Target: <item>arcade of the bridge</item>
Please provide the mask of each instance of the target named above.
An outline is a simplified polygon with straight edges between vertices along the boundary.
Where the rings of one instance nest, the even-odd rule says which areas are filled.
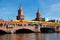
[[[6,31],[6,32],[10,30],[13,31],[15,31],[21,29],[25,29],[23,28],[28,29],[34,31],[38,31],[36,30],[40,31],[40,27],[55,27],[57,31],[58,29],[60,32],[60,25],[56,23],[55,24],[53,23],[54,24],[48,23],[42,23],[40,24],[42,25],[38,24],[39,25],[37,29],[36,26],[33,25],[33,26],[27,24],[27,25],[18,24],[14,24],[13,26],[13,24],[9,25],[0,25],[0,30]]]

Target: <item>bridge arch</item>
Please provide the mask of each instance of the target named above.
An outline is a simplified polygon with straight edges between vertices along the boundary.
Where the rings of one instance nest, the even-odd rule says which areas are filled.
[[[0,34],[6,34],[8,33],[3,30],[0,30]]]
[[[23,28],[24,29],[19,29],[14,32],[15,33],[31,33],[35,32],[29,29]]]

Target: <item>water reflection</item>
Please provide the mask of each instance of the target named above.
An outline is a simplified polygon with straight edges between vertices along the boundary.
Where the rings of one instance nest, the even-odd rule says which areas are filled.
[[[0,35],[0,40],[11,40],[11,35],[9,34],[10,35],[7,34],[5,35]]]
[[[42,38],[43,36],[42,40],[60,40],[60,33],[50,33],[48,34],[42,34]]]
[[[36,33],[36,37],[35,35],[36,39],[37,40],[42,40],[42,35],[40,33]]]
[[[24,34],[11,34],[12,38],[10,39],[15,40],[24,40]]]
[[[38,33],[30,33],[28,34],[10,34],[0,35],[0,40],[60,40],[60,33],[50,33],[46,34]]]

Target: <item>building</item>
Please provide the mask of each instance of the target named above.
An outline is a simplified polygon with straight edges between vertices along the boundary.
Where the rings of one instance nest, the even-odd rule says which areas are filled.
[[[25,26],[34,21],[24,20],[25,17],[24,16],[23,10],[21,5],[18,11],[18,15],[16,16],[16,20],[6,21],[1,19],[0,22],[1,20],[0,25],[1,27],[1,25],[8,26],[6,25],[12,26],[16,26],[17,24],[17,26],[21,25],[19,26],[24,25]],[[40,15],[40,10],[38,8],[38,12],[37,10],[35,21],[42,21],[42,19]]]
[[[18,11],[18,15],[16,16],[16,20],[7,21],[0,19],[0,25],[3,25],[1,24],[6,25],[28,25],[29,23],[33,23],[37,24],[39,22],[41,24],[46,26],[47,25],[51,25],[54,26],[55,25],[60,26],[58,23],[56,25],[55,20],[50,20],[46,22],[44,17],[43,19],[40,14],[40,12],[39,8],[36,14],[36,18],[33,19],[35,20],[24,20],[25,17],[24,16],[23,9],[22,11],[22,7],[21,5]],[[51,23],[50,24],[50,22],[51,22]],[[53,25],[52,25],[52,24],[53,24]]]
[[[22,8],[22,7],[21,5],[18,11],[18,14],[16,18],[18,20],[24,20],[24,16]]]
[[[54,27],[57,29],[58,28],[58,30],[60,30],[59,26],[60,27],[60,23],[55,23],[54,20],[50,20],[51,22],[50,22],[49,21],[47,22],[47,21],[45,21],[45,18],[42,18],[40,14],[40,10],[38,9],[37,13],[36,13],[36,18],[34,18],[34,20],[24,20],[25,17],[24,17],[24,14],[22,9],[22,6],[20,6],[19,10],[18,10],[18,15],[16,16],[16,20],[7,21],[0,19],[0,27],[4,26],[3,27],[6,27],[9,28],[9,27],[12,29],[13,29],[14,27],[17,27],[15,28],[16,29],[18,30],[17,28],[19,28],[21,26],[23,28],[27,26],[28,29],[28,26],[31,26],[29,27],[32,30],[34,29],[34,26],[32,25],[31,24],[36,24],[37,26],[35,26],[38,29],[38,26],[40,31],[40,27],[47,27],[47,26]],[[37,25],[39,24],[40,26]],[[29,24],[30,23],[30,24]],[[2,30],[3,30],[3,29]]]
[[[37,11],[35,20],[38,21],[42,21],[42,19],[40,15],[40,10],[38,8],[38,11]]]

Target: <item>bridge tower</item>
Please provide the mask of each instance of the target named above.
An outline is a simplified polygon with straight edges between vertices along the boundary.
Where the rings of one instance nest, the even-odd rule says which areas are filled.
[[[36,15],[36,19],[34,20],[38,21],[41,21],[42,19],[40,15],[40,11],[39,8]]]
[[[24,20],[24,16],[22,8],[22,7],[21,5],[18,11],[18,14],[16,18],[18,20]]]

